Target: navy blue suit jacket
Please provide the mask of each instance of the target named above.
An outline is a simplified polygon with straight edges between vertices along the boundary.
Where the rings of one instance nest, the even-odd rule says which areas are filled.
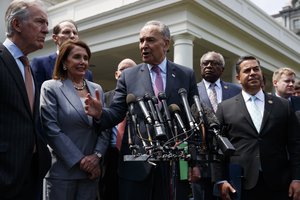
[[[222,91],[222,101],[230,98],[234,96],[235,96],[241,92],[241,87],[238,85],[233,83],[225,82],[221,80],[220,83],[221,83]],[[204,82],[202,81],[197,84],[197,86],[199,94],[200,101],[206,106],[213,110],[212,106],[207,93]]]
[[[50,154],[38,127],[41,127],[39,113],[39,90],[35,89],[34,109],[33,114],[31,111],[26,91],[24,80],[17,64],[15,60],[8,50],[0,43],[0,91],[1,95],[0,102],[0,193],[1,199],[18,199],[22,198],[27,199],[33,199],[25,196],[18,196],[25,186],[29,184],[26,179],[30,178],[34,184],[39,184],[34,181],[34,177],[28,177],[31,173],[32,168],[38,175],[38,180],[41,181],[50,167],[51,161]],[[35,161],[33,151],[34,145],[36,145],[37,157],[37,161]]]
[[[114,126],[124,119],[127,109],[126,96],[131,93],[137,97],[143,97],[145,93],[149,93],[153,97],[154,93],[152,86],[150,74],[147,64],[143,63],[134,67],[124,70],[120,78],[117,83],[117,87],[115,93],[112,104],[108,109],[104,108],[101,120],[101,128],[108,128]],[[198,94],[193,70],[168,61],[167,65],[166,86],[165,91],[167,99],[166,100],[168,105],[173,104],[177,104],[183,112],[184,109],[182,105],[178,90],[185,87],[190,104],[192,103],[193,96]],[[146,162],[121,162],[120,164],[119,173],[121,177],[130,180],[142,181],[146,179],[150,173],[151,165]],[[141,110],[137,103],[134,106],[134,111],[138,116],[138,120],[140,123],[141,132],[144,138],[146,138],[146,131],[144,123],[144,118]],[[131,153],[128,146],[128,136],[127,129],[125,129],[121,152],[122,155],[130,155]],[[141,146],[141,140],[136,136],[132,136],[133,142]]]
[[[37,84],[37,86],[40,90],[42,84],[44,81],[52,79],[52,76],[56,60],[57,56],[56,52],[47,56],[35,58],[33,58],[31,62],[31,66],[32,70],[35,75]],[[93,81],[92,72],[89,70],[87,70],[87,72],[85,76],[86,79],[90,81]]]

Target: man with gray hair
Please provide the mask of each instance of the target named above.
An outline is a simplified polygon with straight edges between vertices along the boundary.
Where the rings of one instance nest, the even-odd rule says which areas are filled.
[[[139,38],[139,48],[143,63],[127,69],[123,71],[118,81],[112,104],[107,108],[103,108],[99,100],[88,96],[86,100],[86,112],[93,117],[100,120],[98,125],[102,128],[109,128],[116,125],[123,120],[128,110],[126,99],[127,95],[130,94],[135,97],[142,97],[148,93],[151,97],[158,96],[158,92],[164,92],[166,96],[166,101],[167,105],[176,104],[184,111],[184,108],[177,90],[182,88],[186,91],[186,95],[190,105],[192,104],[194,95],[198,95],[194,73],[192,69],[174,63],[167,59],[167,55],[171,42],[170,30],[166,25],[159,21],[150,21],[145,24],[140,31]],[[177,171],[172,174],[173,170],[169,162],[160,161],[154,166],[152,162],[146,162],[126,161],[120,158],[119,169],[119,200],[167,200],[174,199],[176,194],[177,199],[184,200],[188,200],[189,186],[187,180],[180,180]],[[121,158],[125,155],[131,155],[131,141],[136,147],[136,153],[145,153],[146,145],[149,146],[151,141],[143,139],[148,137],[147,130],[141,107],[135,104],[132,110],[133,113],[137,114],[137,122],[139,122],[139,134],[130,134],[130,143],[129,141],[128,126],[125,130],[120,152]],[[150,126],[149,134],[154,133],[154,127]],[[172,187],[176,184],[176,190]]]
[[[204,106],[211,110],[211,112],[216,112],[217,106],[221,101],[228,99],[240,93],[242,88],[236,84],[222,81],[220,78],[225,68],[225,61],[223,56],[219,53],[213,51],[209,51],[202,56],[200,60],[200,70],[202,78],[202,81],[197,84],[198,91],[200,96],[200,100]],[[192,179],[191,179],[194,198],[196,200],[212,200],[217,198],[213,196],[213,186],[211,178],[210,163],[200,163],[199,165],[190,170],[194,178]],[[201,177],[200,179],[195,178],[196,177]]]
[[[36,86],[35,79],[32,75],[27,55],[39,49],[43,48],[46,35],[48,32],[48,19],[46,11],[41,2],[36,0],[27,1],[17,0],[11,2],[5,14],[5,19],[7,30],[7,38],[0,46],[0,92],[2,95],[0,99],[0,184],[0,198],[4,200],[27,199],[39,199],[42,187],[42,181],[44,176],[50,167],[51,161],[50,155],[47,147],[39,131],[41,126],[39,115],[39,91]]]

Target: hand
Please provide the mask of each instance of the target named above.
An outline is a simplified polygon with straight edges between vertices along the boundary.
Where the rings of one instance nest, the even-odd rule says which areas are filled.
[[[224,200],[231,200],[230,193],[236,193],[236,190],[226,181],[224,182],[219,184],[219,188],[221,195],[221,199]]]
[[[188,178],[189,182],[194,183],[200,180],[201,178],[200,168],[199,166],[195,166],[191,168],[190,166],[189,171],[189,175],[188,173],[189,177]]]
[[[293,200],[300,200],[300,182],[295,180],[293,180],[290,185],[289,190],[289,197],[292,197]]]
[[[85,157],[81,159],[80,164],[80,169],[90,174],[89,177],[90,179],[94,179],[99,177],[100,175],[100,163],[99,165],[100,159],[94,154],[86,156]]]
[[[85,101],[85,110],[86,114],[87,114],[93,117],[98,120],[100,119],[102,112],[102,104],[100,100],[100,93],[96,88],[95,93],[96,98],[94,98],[88,93],[86,97],[84,103]]]

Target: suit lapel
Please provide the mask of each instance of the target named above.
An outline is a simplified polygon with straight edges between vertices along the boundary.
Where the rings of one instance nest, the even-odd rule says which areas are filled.
[[[21,94],[24,100],[23,102],[27,105],[25,106],[27,110],[30,114],[30,116],[32,116],[29,102],[27,95],[26,89],[25,85],[24,80],[21,73],[19,68],[14,58],[6,48],[1,43],[0,49],[2,54],[3,62],[6,64],[2,67],[6,67],[8,71],[11,75],[15,81],[15,83]]]
[[[166,71],[167,72],[166,79],[166,84],[165,93],[167,98],[167,102],[169,97],[174,96],[170,93],[174,93],[175,90],[177,93],[176,88],[177,90],[176,85],[176,79],[177,73],[176,75],[176,70],[175,66],[170,64],[168,60],[167,62]]]
[[[140,91],[141,92],[142,92],[144,96],[145,92],[150,94],[152,96],[156,95],[154,93],[154,91],[152,85],[152,83],[149,70],[147,64],[143,64],[140,69],[138,73],[138,77],[141,79],[138,79],[143,81],[141,82],[143,86]],[[144,87],[144,91],[143,89]]]
[[[274,108],[273,107],[274,103],[273,105],[273,100],[272,95],[269,95],[265,94],[265,105],[263,117],[261,127],[261,134],[263,134],[263,129],[267,122],[270,115],[270,114]]]
[[[222,100],[229,99],[231,94],[227,91],[229,90],[229,85],[222,81],[220,81],[222,89]]]
[[[257,131],[253,122],[246,106],[246,104],[243,98],[242,93],[241,93],[234,99],[236,99],[238,106],[237,104],[237,108],[241,111],[239,113],[244,116],[249,123],[253,129],[256,133],[257,135]]]
[[[78,113],[83,120],[88,124],[89,124],[88,118],[85,112],[81,101],[78,95],[76,95],[76,92],[70,79],[65,79],[67,80],[62,81],[63,83],[60,87],[61,91],[62,91],[66,98],[72,106]],[[91,91],[91,94],[94,94],[94,91]]]
[[[212,106],[207,93],[204,82],[202,80],[199,84],[198,82],[198,90],[200,97],[201,102],[202,102],[206,105],[212,110],[213,110]]]

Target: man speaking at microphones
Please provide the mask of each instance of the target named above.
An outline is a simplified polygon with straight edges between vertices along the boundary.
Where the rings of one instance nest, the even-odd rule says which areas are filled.
[[[88,96],[86,100],[86,112],[94,118],[101,128],[107,128],[115,125],[123,119],[127,111],[126,96],[131,93],[137,97],[142,97],[147,93],[158,98],[158,93],[162,91],[166,93],[166,101],[168,105],[175,104],[180,105],[182,111],[181,100],[178,94],[178,88],[184,88],[187,92],[188,102],[192,105],[193,99],[193,95],[198,95],[194,73],[192,69],[171,62],[166,57],[171,41],[170,30],[166,25],[159,21],[149,21],[141,28],[139,36],[139,47],[143,63],[129,69],[124,70],[118,82],[113,101],[109,108],[103,108],[99,101]],[[157,162],[155,167],[147,162],[143,161],[139,162],[135,161],[125,161],[121,159],[119,169],[120,182],[119,189],[119,195],[121,200],[167,200],[174,199],[176,193],[177,199],[184,200],[188,200],[189,190],[189,185],[187,181],[182,181],[178,180],[178,176],[172,176],[176,179],[177,191],[170,190],[170,176],[172,172],[168,162]],[[147,132],[143,113],[139,105],[136,103],[134,109],[134,114],[136,112],[142,138],[147,138]],[[128,143],[128,133],[125,131],[121,151],[121,155],[131,155]],[[137,150],[145,154],[141,138],[136,135],[132,135],[132,142],[141,147]]]

